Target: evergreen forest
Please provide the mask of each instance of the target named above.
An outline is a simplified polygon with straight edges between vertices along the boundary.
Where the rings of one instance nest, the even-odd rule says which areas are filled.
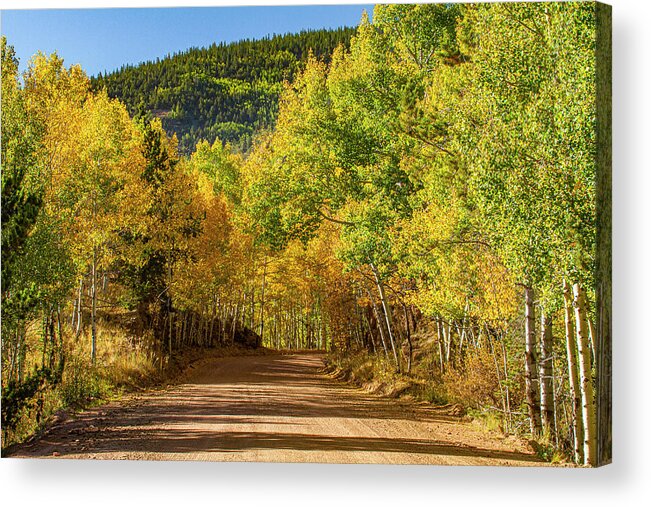
[[[348,46],[354,28],[341,28],[334,30],[305,31],[298,34],[278,35],[259,40],[245,40],[228,44],[214,44],[207,48],[196,48],[138,65],[123,66],[120,70],[91,78],[91,88],[96,91],[106,89],[108,95],[124,103],[132,117],[159,117],[168,135],[177,134],[180,154],[191,154],[200,140],[205,140],[211,144],[217,139],[240,151],[249,151],[255,133],[272,128],[278,112],[278,101],[284,81],[291,82],[302,69],[310,56],[328,63],[333,50],[340,45]]]

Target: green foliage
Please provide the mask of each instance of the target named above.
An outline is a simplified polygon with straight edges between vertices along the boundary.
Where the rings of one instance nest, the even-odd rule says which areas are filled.
[[[473,100],[467,103],[465,129],[470,135],[458,138],[463,142],[458,149],[466,154],[469,165],[472,197],[482,211],[485,228],[490,224],[492,244],[499,249],[508,266],[521,282],[546,288],[560,283],[558,276],[569,276],[590,286],[594,252],[595,111],[594,96],[594,3],[569,3],[564,5],[544,4],[506,4],[494,6],[479,5],[471,7],[460,28],[470,41],[464,48],[473,63],[464,93]]]
[[[127,228],[119,232],[124,242],[130,247],[131,255],[120,258],[116,266],[119,270],[119,279],[127,288],[130,294],[123,298],[126,306],[130,308],[158,301],[165,291],[165,278],[167,274],[167,259],[165,250],[152,239],[152,231],[135,234]],[[144,188],[150,190],[156,197],[150,202],[145,204],[145,213],[149,218],[164,222],[168,214],[157,198],[162,194],[179,161],[169,146],[167,138],[158,122],[141,121],[140,126],[143,136],[141,150],[145,163],[139,176]]]
[[[79,408],[85,406],[89,401],[105,397],[110,391],[110,384],[93,368],[89,368],[87,362],[77,357],[73,357],[67,364],[60,391],[61,400],[66,407]]]
[[[240,172],[241,160],[233,154],[229,144],[223,145],[219,138],[215,140],[212,146],[206,141],[199,142],[192,156],[192,164],[199,171],[207,175],[213,183],[213,191],[216,195],[221,194],[225,195],[230,202],[237,206],[240,205],[242,196],[242,185]]]
[[[18,83],[18,64],[13,48],[7,44],[7,39],[3,36],[1,41],[2,47],[2,140],[1,144],[2,176],[2,298],[4,307],[7,298],[22,299],[22,303],[13,303],[15,307],[27,307],[27,293],[23,297],[21,290],[11,292],[13,273],[22,253],[25,242],[36,221],[43,203],[42,192],[37,183],[39,167],[38,155],[41,149],[42,126],[28,114]]]
[[[595,236],[595,64],[594,3],[546,3],[377,5],[371,23],[365,15],[357,29],[310,32],[193,50],[92,79],[93,89],[79,67],[66,69],[58,56],[35,55],[20,87],[14,55],[3,39],[2,317],[10,316],[9,347],[3,347],[3,369],[11,363],[7,419],[10,425],[49,380],[45,371],[21,380],[24,370],[61,354],[63,338],[44,330],[42,350],[26,326],[41,319],[53,327],[54,314],[71,314],[79,303],[88,312],[88,296],[78,296],[71,287],[97,285],[97,270],[115,286],[104,289],[107,320],[128,321],[136,317],[117,308],[117,302],[136,312],[144,324],[128,346],[154,355],[160,368],[181,347],[229,342],[246,333],[279,346],[331,346],[343,353],[338,360],[359,381],[406,385],[412,395],[435,402],[458,401],[481,412],[502,413],[502,427],[511,430],[525,423],[522,363],[522,309],[517,297],[522,284],[533,288],[546,315],[558,320],[564,278],[588,287],[588,300],[594,299]],[[74,405],[103,394],[105,386],[98,371],[75,359],[67,364],[60,392],[64,403]],[[409,362],[411,377],[395,373]]]
[[[373,25],[386,36],[388,47],[400,60],[416,66],[423,72],[429,72],[436,68],[441,62],[448,63],[454,63],[459,57],[459,52],[456,36],[457,21],[460,16],[460,4],[420,4],[416,5],[400,4],[379,5],[374,9]]]
[[[53,307],[64,302],[68,296],[74,284],[76,272],[68,246],[60,234],[61,223],[43,213],[39,217],[32,233],[27,239],[24,246],[24,253],[15,271],[14,280],[17,288],[28,291],[30,287],[38,287],[38,297],[42,304]]]
[[[2,389],[2,426],[4,430],[12,427],[15,423],[22,410],[33,405],[37,402],[36,395],[48,385],[56,385],[61,382],[62,370],[62,366],[55,370],[45,367],[38,368],[30,375],[22,381],[14,379],[10,380]]]

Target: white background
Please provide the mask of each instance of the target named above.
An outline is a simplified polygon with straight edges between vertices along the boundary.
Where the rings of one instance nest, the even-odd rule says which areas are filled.
[[[57,460],[0,460],[0,501],[5,505],[112,505],[280,505],[331,506],[348,505],[461,505],[503,506],[507,505],[550,506],[651,505],[651,483],[649,419],[648,362],[651,349],[649,276],[651,216],[650,104],[651,14],[648,0],[609,0],[613,8],[613,137],[614,265],[613,269],[614,357],[614,464],[600,469],[528,469],[351,465],[312,465],[248,463],[230,464],[219,463],[125,462]],[[162,0],[154,1],[62,1],[0,0],[1,8],[172,6],[177,5],[235,5],[239,2]],[[241,4],[308,3],[297,1],[273,2],[249,1]]]

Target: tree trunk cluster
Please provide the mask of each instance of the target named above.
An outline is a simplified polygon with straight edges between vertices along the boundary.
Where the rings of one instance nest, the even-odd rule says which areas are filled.
[[[596,413],[593,371],[593,364],[595,355],[593,327],[584,289],[578,283],[571,286],[565,281],[563,282],[565,333],[565,359],[567,366],[567,379],[570,395],[571,444],[575,462],[592,466],[596,466]],[[557,425],[558,397],[555,392],[555,385],[560,376],[555,372],[554,339],[552,329],[552,314],[546,314],[541,307],[539,341],[535,340],[534,318],[535,307],[533,290],[525,286],[525,377],[530,428],[532,435],[539,436],[558,442],[559,437]]]

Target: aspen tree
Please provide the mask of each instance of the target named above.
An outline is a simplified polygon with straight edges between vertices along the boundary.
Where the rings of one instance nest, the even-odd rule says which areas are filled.
[[[595,404],[593,388],[591,352],[589,346],[589,333],[587,307],[583,288],[578,283],[573,285],[573,293],[574,297],[573,304],[575,312],[576,332],[578,347],[578,352],[581,394],[582,414],[584,430],[584,464],[592,466],[596,465],[596,421]]]
[[[530,430],[533,435],[539,435],[541,427],[539,397],[539,389],[537,384],[539,381],[537,370],[537,358],[535,325],[534,292],[532,288],[527,286],[524,288],[525,298],[525,375],[527,404],[530,422]]]
[[[553,364],[553,349],[552,318],[541,309],[540,346],[540,394],[541,414],[542,428],[547,437],[551,438],[554,431],[554,419]]]
[[[572,290],[566,280],[563,280],[563,286],[565,318],[565,328],[568,376],[570,391],[573,434],[573,450],[574,458],[577,463],[583,463],[584,430],[581,403],[581,390],[577,357],[577,352],[572,299]]]

